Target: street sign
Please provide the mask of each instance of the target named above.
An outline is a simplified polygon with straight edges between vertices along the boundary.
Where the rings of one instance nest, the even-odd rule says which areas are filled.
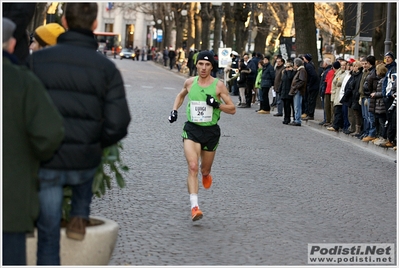
[[[218,67],[220,68],[224,68],[228,66],[228,65],[231,61],[230,55],[232,51],[232,48],[219,48],[218,51]]]

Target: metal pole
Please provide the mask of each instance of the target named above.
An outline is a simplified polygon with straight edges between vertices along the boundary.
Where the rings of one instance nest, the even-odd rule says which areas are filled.
[[[391,50],[391,44],[392,42],[390,40],[390,31],[391,13],[391,3],[387,3],[387,16],[386,21],[387,19],[386,28],[386,38],[384,43],[385,45],[385,49],[384,54],[389,51]]]
[[[358,59],[359,57],[359,52],[360,34],[361,16],[362,7],[361,5],[363,4],[359,3],[357,5],[357,14],[356,25],[355,48],[354,55],[355,59]]]

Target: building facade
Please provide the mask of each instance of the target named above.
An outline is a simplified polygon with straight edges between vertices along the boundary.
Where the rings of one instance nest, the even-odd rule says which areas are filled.
[[[127,47],[136,48],[151,47],[153,44],[153,39],[152,35],[153,29],[153,16],[140,11],[141,10],[145,10],[145,6],[141,7],[139,5],[148,5],[144,3],[126,2],[120,3],[98,2],[98,16],[97,14],[98,25],[95,32],[111,32],[119,35],[118,43],[122,48]]]

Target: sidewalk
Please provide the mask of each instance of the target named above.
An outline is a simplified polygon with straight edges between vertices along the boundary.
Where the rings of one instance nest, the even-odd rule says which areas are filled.
[[[385,148],[375,145],[371,142],[364,142],[357,138],[350,135],[345,134],[341,132],[333,132],[326,129],[327,128],[318,124],[324,119],[324,111],[321,109],[315,109],[315,114],[314,116],[315,120],[310,120],[308,121],[302,120],[302,126],[309,126],[314,128],[320,131],[324,134],[334,135],[335,137],[344,141],[353,143],[358,146],[362,147],[367,150],[371,150],[377,153],[381,154],[386,155],[395,159],[397,158],[397,152],[391,148]],[[159,67],[169,71],[177,75],[188,78],[188,75],[177,71],[177,69],[170,70],[169,67],[165,67],[157,62],[151,61]],[[275,112],[276,114],[276,109],[270,113],[271,117]],[[223,77],[217,77],[222,81],[223,81]],[[276,117],[279,119],[281,117]]]

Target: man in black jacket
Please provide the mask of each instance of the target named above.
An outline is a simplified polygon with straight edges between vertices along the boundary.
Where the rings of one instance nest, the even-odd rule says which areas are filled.
[[[125,95],[124,84],[120,73],[113,62],[96,52],[98,45],[93,35],[93,31],[97,26],[97,13],[98,7],[96,3],[66,3],[62,20],[62,24],[67,31],[58,37],[56,46],[50,47],[33,53],[28,62],[35,74],[42,80],[54,103],[64,118],[65,138],[55,154],[49,161],[42,163],[39,171],[40,185],[40,215],[37,223],[38,231],[37,265],[60,265],[59,249],[60,239],[60,225],[63,195],[63,187],[69,184],[72,188],[72,208],[66,232],[67,237],[78,240],[84,239],[85,229],[89,218],[93,179],[101,160],[103,148],[115,144],[127,135],[127,128],[131,119]]]
[[[319,77],[317,73],[316,72],[316,68],[313,63],[311,54],[307,54],[301,59],[303,59],[305,68],[307,73],[307,88],[305,96],[303,102],[304,113],[302,119],[307,120],[314,120],[314,115],[319,86]]]

